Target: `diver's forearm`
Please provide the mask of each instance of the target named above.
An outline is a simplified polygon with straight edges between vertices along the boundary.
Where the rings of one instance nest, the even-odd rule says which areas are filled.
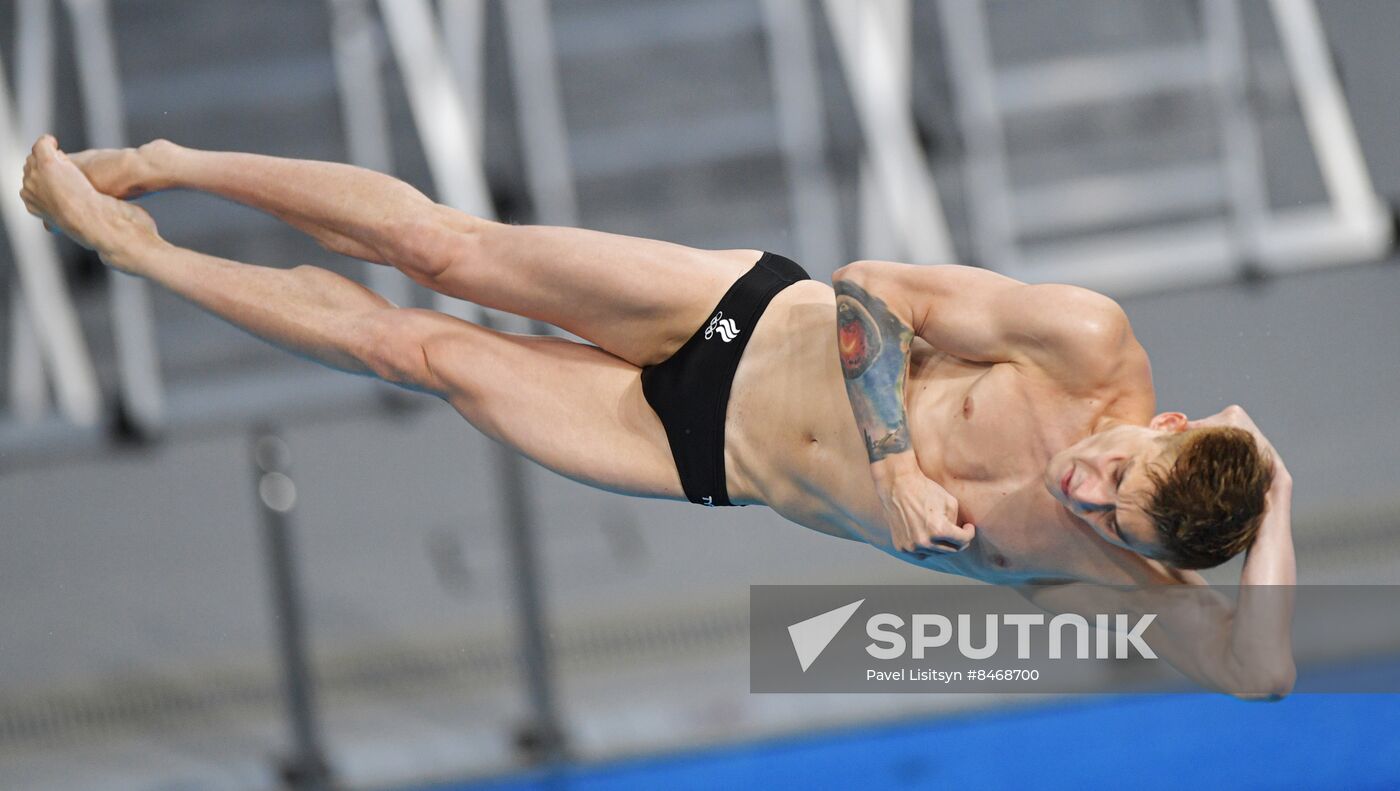
[[[361,319],[371,312],[393,307],[388,301],[357,283],[328,271],[311,267],[282,270],[235,262],[184,249],[154,237],[100,252],[109,265],[151,280],[259,338],[339,370],[365,374],[372,373],[362,359]]]
[[[878,481],[892,474],[917,468],[912,449],[905,402],[905,383],[909,362],[909,351],[914,333],[908,322],[893,314],[884,301],[866,291],[862,286],[838,273],[833,282],[836,293],[838,348],[847,393],[855,420],[864,440],[873,474]]]
[[[1231,624],[1228,650],[1230,661],[1254,678],[1269,679],[1275,694],[1285,693],[1291,688],[1295,672],[1291,636],[1296,568],[1291,531],[1291,479],[1275,479],[1269,493],[1266,513],[1255,542],[1248,552],[1241,578],[1241,587]]]
[[[435,204],[428,197],[400,179],[351,165],[232,152],[201,151],[167,143],[143,149],[158,184],[164,188],[189,189],[215,194],[265,212],[301,230],[333,250],[377,263],[386,262],[396,231],[394,218],[410,219],[424,215]]]
[[[1241,585],[1294,585],[1296,581],[1296,565],[1291,530],[1291,510],[1292,480],[1286,473],[1275,478],[1266,498],[1266,511],[1255,540],[1246,555],[1246,561],[1241,573]]]

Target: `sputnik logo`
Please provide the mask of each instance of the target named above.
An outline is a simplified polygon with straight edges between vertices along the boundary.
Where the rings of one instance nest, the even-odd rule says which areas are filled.
[[[830,643],[866,599],[862,599],[788,626],[788,630],[802,670],[804,674]]]

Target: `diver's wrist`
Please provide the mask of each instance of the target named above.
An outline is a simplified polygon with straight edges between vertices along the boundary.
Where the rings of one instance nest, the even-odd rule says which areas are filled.
[[[872,474],[877,484],[883,487],[893,486],[904,480],[914,477],[924,477],[913,451],[909,450],[902,452],[885,456],[871,463]]]

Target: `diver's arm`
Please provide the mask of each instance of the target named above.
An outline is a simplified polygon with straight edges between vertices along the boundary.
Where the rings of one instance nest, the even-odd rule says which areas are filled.
[[[913,265],[881,261],[857,261],[837,271],[837,277],[858,282],[868,291],[881,297],[918,337],[940,351],[970,361],[1030,365],[1077,387],[1114,378],[1123,362],[1141,357],[1124,351],[1140,351],[1125,312],[1111,298],[1083,288],[1059,284],[1027,284],[981,268],[956,265]]]
[[[933,552],[959,551],[967,546],[976,533],[973,525],[959,525],[957,501],[942,486],[924,476],[911,445],[905,402],[905,386],[913,331],[907,316],[903,316],[880,296],[865,289],[858,272],[846,267],[833,276],[837,308],[838,351],[852,411],[867,448],[871,474],[883,505],[893,547],[921,558]]]
[[[1291,530],[1292,479],[1279,463],[1275,469],[1275,478],[1267,496],[1265,516],[1247,556],[1241,576],[1239,600],[1236,605],[1232,625],[1230,648],[1232,658],[1241,665],[1268,663],[1276,666],[1282,691],[1278,697],[1290,690],[1296,675],[1292,657],[1291,636],[1296,568]]]
[[[1238,405],[1230,405],[1220,412],[1202,419],[1188,421],[1188,428],[1231,427],[1248,431],[1265,455],[1272,460],[1272,481],[1266,496],[1266,509],[1264,518],[1252,546],[1249,550],[1241,576],[1241,585],[1294,585],[1296,581],[1296,568],[1291,531],[1291,501],[1293,480],[1281,456],[1243,408]]]
[[[1241,407],[1232,405],[1216,415],[1189,423],[1189,427],[1230,426],[1248,430],[1272,462],[1272,481],[1266,496],[1266,506],[1264,516],[1241,571],[1239,600],[1236,606],[1231,644],[1233,656],[1240,661],[1248,661],[1251,653],[1278,653],[1289,658],[1288,670],[1292,669],[1290,641],[1296,568],[1294,548],[1291,532],[1291,506],[1293,480],[1280,455]]]
[[[1231,406],[1223,412],[1202,421],[1194,421],[1190,425],[1227,424],[1249,430],[1274,462],[1274,478],[1264,499],[1264,518],[1245,557],[1245,566],[1239,576],[1239,601],[1236,605],[1231,636],[1231,657],[1241,664],[1270,657],[1288,661],[1280,670],[1291,688],[1295,673],[1292,658],[1292,621],[1294,617],[1294,585],[1298,584],[1298,570],[1294,558],[1294,532],[1292,528],[1292,504],[1294,500],[1294,480],[1282,458],[1241,407]]]
[[[1220,592],[1208,587],[1198,573],[1175,571],[1177,579],[1188,584],[1155,584],[1129,589],[1081,583],[1018,586],[1017,590],[1034,604],[1051,613],[1078,613],[1091,621],[1099,613],[1126,614],[1131,624],[1149,616],[1153,618],[1140,637],[1155,653],[1200,685],[1246,700],[1279,700],[1291,691],[1296,677],[1291,645],[1292,588],[1282,586],[1241,587],[1239,602],[1233,603]]]
[[[1296,565],[1291,530],[1291,512],[1292,478],[1285,473],[1277,473],[1266,497],[1266,513],[1252,545],[1247,552],[1246,561],[1241,573],[1241,586],[1278,585],[1291,586],[1296,584]]]

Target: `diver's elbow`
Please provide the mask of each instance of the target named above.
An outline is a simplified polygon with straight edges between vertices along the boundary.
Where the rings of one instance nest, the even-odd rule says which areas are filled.
[[[1237,685],[1231,694],[1241,700],[1264,702],[1274,702],[1282,700],[1292,692],[1296,683],[1296,668],[1291,662],[1286,666],[1259,672],[1254,674],[1242,684]]]

